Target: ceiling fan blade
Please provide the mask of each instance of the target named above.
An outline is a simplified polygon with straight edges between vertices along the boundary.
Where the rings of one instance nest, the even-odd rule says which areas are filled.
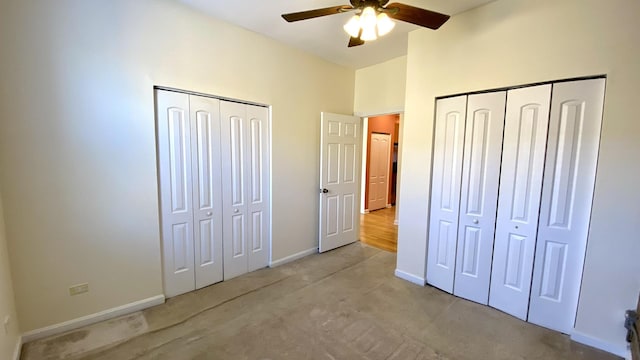
[[[320,17],[330,15],[338,14],[344,12],[349,11],[355,9],[353,7],[346,5],[341,6],[337,6],[325,8],[306,11],[286,14],[283,14],[282,17],[288,22],[292,22]]]
[[[432,29],[437,29],[448,20],[451,16],[408,5],[399,3],[392,3],[385,8],[390,11],[386,12],[390,17],[398,20],[407,22]]]
[[[351,37],[349,41],[348,46],[349,48],[362,45],[365,44],[365,41],[355,37]]]

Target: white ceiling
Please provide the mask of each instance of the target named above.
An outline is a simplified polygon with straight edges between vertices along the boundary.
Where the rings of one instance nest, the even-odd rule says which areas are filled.
[[[347,48],[349,37],[341,28],[354,13],[345,13],[296,22],[288,23],[281,18],[281,14],[349,4],[348,0],[195,0],[178,0],[216,18],[267,36],[292,46],[314,54],[334,63],[357,69],[382,62],[406,54],[407,48],[407,33],[420,27],[399,21],[391,33],[377,40],[358,47]],[[400,2],[446,14],[454,15],[494,0],[392,0],[390,2]]]

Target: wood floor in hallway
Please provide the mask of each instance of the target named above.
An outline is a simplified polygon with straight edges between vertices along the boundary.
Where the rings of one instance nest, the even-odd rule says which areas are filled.
[[[384,250],[392,252],[397,252],[397,225],[394,225],[395,215],[395,207],[391,207],[373,211],[367,214],[360,214],[360,241],[368,245]]]

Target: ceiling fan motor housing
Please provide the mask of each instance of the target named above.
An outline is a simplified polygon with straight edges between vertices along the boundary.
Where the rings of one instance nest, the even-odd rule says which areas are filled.
[[[355,8],[361,9],[369,6],[374,8],[375,9],[383,8],[389,1],[390,0],[350,0],[351,5]]]

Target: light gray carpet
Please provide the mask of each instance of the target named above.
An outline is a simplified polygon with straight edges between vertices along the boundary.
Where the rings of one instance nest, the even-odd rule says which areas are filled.
[[[169,299],[166,304],[124,317],[25,345],[22,359],[93,359],[97,360],[130,359],[354,359],[510,359],[617,359],[608,354],[570,341],[567,336],[526,323],[488,307],[459,299],[434,288],[417,286],[394,277],[395,255],[356,243],[321,255],[315,255],[272,269],[265,269],[191,293]]]

